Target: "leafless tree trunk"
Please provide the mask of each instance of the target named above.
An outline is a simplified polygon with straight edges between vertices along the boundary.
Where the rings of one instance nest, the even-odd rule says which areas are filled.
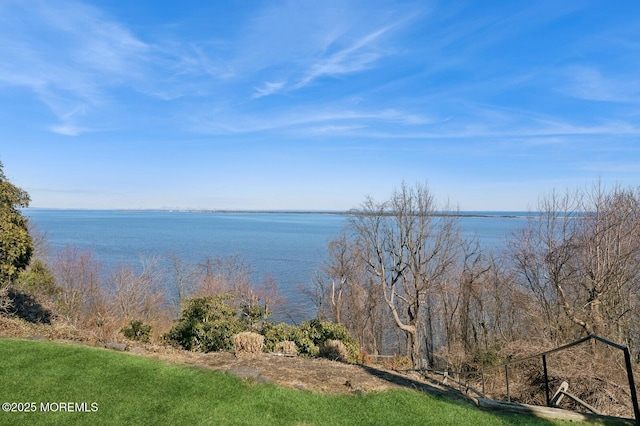
[[[377,280],[384,300],[397,327],[406,334],[413,364],[417,367],[421,364],[419,330],[422,324],[430,324],[432,310],[425,310],[434,287],[444,280],[457,261],[458,236],[457,219],[454,215],[443,216],[438,215],[434,198],[426,185],[417,184],[413,187],[403,184],[400,189],[395,191],[388,202],[376,203],[371,199],[367,199],[360,210],[352,213],[351,231],[363,248],[362,259],[367,267],[368,273]],[[427,336],[431,342],[433,336]]]
[[[481,310],[484,304],[482,288],[484,277],[491,270],[491,265],[485,259],[478,238],[462,241],[461,249],[462,253],[462,268],[456,281],[457,288],[447,288],[443,296],[450,300],[447,318],[452,323],[459,319],[458,330],[453,330],[453,326],[449,326],[447,332],[447,344],[456,343],[456,339],[467,354],[476,351],[478,344],[476,328],[477,320],[474,314],[474,310]],[[456,337],[456,331],[460,334]]]
[[[238,256],[212,258],[208,257],[198,265],[199,270],[198,277],[198,284],[195,292],[197,296],[216,296],[222,294],[229,294],[237,296],[243,295],[251,290],[251,267]]]
[[[109,284],[109,296],[113,312],[121,322],[136,320],[147,322],[157,319],[163,307],[165,296],[160,284],[160,278],[155,258],[141,261],[142,266],[139,274],[133,267],[123,267],[113,272]]]
[[[193,294],[195,283],[195,271],[185,261],[174,254],[170,254],[168,258],[170,265],[169,274],[171,277],[175,286],[175,299],[172,297],[173,305],[179,315],[182,311],[188,298]]]
[[[553,341],[570,339],[576,337],[575,325],[585,334],[597,333],[613,340],[624,341],[627,337],[637,333],[637,327],[625,321],[637,307],[638,293],[637,283],[640,276],[640,198],[637,190],[626,190],[616,187],[606,191],[599,183],[586,192],[560,196],[555,193],[541,199],[539,215],[532,220],[528,228],[511,245],[515,266],[524,284],[537,299],[540,310],[544,313],[546,334]]]
[[[581,214],[580,210],[581,204],[579,194],[566,193],[563,197],[554,192],[550,196],[540,199],[538,214],[531,219],[528,227],[513,239],[510,245],[517,270],[525,285],[532,293],[536,299],[545,319],[544,326],[547,337],[552,341],[561,341],[567,338],[557,327],[561,311],[571,321],[581,327],[588,333],[592,331],[591,326],[576,314],[572,302],[572,284],[575,280],[577,272],[572,262],[576,253],[577,241],[577,219]]]
[[[580,224],[579,252],[576,257],[576,267],[581,273],[580,287],[578,291],[587,299],[583,301],[583,311],[591,323],[591,332],[606,335],[613,340],[624,341],[626,333],[622,325],[634,307],[628,304],[638,292],[637,284],[640,274],[640,198],[637,192],[616,187],[608,193],[598,184],[585,196],[585,209],[587,216]]]
[[[74,325],[78,325],[96,314],[105,303],[105,297],[99,277],[100,265],[94,261],[92,252],[81,252],[76,248],[68,247],[57,255],[52,268],[57,285],[62,289],[57,302],[60,314]]]
[[[376,288],[377,282],[371,278],[362,262],[362,248],[358,246],[357,241],[349,238],[344,234],[329,243],[327,259],[321,273],[316,279],[317,291],[321,294],[315,299],[325,301],[324,315],[328,318],[345,326],[358,341],[361,349],[369,353],[378,353],[383,350],[384,333],[387,323],[380,296],[380,291]]]

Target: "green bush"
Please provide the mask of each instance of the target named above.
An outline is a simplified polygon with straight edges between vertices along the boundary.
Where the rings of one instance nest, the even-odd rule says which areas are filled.
[[[314,356],[318,354],[318,348],[310,338],[306,334],[303,330],[296,326],[283,323],[277,324],[265,323],[261,329],[261,333],[265,338],[265,349],[270,352],[274,351],[277,344],[284,341],[292,341],[297,345],[299,355]]]
[[[39,259],[35,259],[29,266],[29,267],[21,272],[18,278],[16,287],[31,294],[51,296],[52,297],[59,295],[61,291],[60,287],[56,285],[54,276],[43,261]]]
[[[295,326],[283,323],[277,324],[265,323],[261,329],[261,333],[265,338],[264,345],[265,343],[265,349],[270,352],[274,351],[275,347],[279,342],[283,341],[292,340],[295,333]]]
[[[229,303],[234,298],[222,295],[224,296],[195,298],[188,300],[179,320],[164,337],[166,341],[173,345],[189,350],[208,352],[233,349],[233,336],[246,329],[238,317],[236,308]]]
[[[238,333],[252,328],[252,321],[260,318],[261,312],[255,311],[256,315],[246,322],[247,312],[246,306],[237,307],[232,296],[219,296],[196,298],[188,300],[179,320],[164,337],[167,342],[175,346],[190,350],[195,350],[206,352],[233,349],[233,336]],[[291,341],[295,343],[299,354],[303,356],[318,356],[321,346],[328,340],[336,340],[343,343],[349,354],[348,361],[355,362],[358,356],[358,347],[344,326],[334,323],[311,320],[302,323],[299,327],[283,323],[275,324],[263,322],[260,332],[264,337],[264,344],[267,351],[274,351],[277,344],[284,341]]]
[[[287,341],[291,341],[295,342],[299,354],[305,356],[315,356],[319,355],[321,346],[328,340],[337,340],[342,342],[348,351],[350,362],[356,362],[358,355],[358,346],[344,327],[338,324],[330,322],[323,322],[316,320],[311,320],[302,323],[299,327],[282,323],[278,324],[273,324],[267,323],[263,325],[261,332],[265,337],[265,346],[268,351],[273,351],[279,342]]]
[[[327,340],[334,340],[341,341],[349,352],[349,362],[356,362],[359,354],[359,349],[357,343],[351,336],[348,330],[342,325],[328,321],[311,320],[302,323],[300,328],[313,343],[317,348],[322,346]]]
[[[152,328],[150,325],[145,325],[142,321],[136,320],[132,320],[128,326],[121,329],[121,333],[128,339],[148,343],[150,340]]]
[[[259,304],[242,304],[240,307],[241,319],[244,324],[249,328],[259,328],[259,324],[264,324],[269,316],[270,314],[265,307]]]
[[[308,336],[304,330],[299,329],[295,335],[293,340],[298,348],[298,353],[301,355],[313,356],[317,356],[319,353],[319,346]]]

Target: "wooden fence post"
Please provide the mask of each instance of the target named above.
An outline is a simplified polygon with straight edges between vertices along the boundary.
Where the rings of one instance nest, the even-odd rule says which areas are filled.
[[[628,347],[624,347],[623,351],[624,353],[625,362],[632,400],[634,410],[634,414],[636,425],[640,425],[640,409],[638,404],[638,400],[635,385],[630,356],[630,353]]]
[[[509,366],[507,363],[505,366],[506,388],[507,394],[507,401],[510,402],[511,402],[510,394],[509,379]]]
[[[546,354],[542,355],[543,367],[545,385],[546,397],[546,402],[547,406],[551,406],[550,393],[548,377],[548,372],[547,365]]]

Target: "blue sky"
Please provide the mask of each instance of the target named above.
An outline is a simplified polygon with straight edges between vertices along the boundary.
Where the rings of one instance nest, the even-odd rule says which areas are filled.
[[[357,207],[368,194],[382,201],[402,182],[427,182],[437,197],[467,210],[526,210],[534,207],[539,196],[552,190],[585,187],[599,179],[606,185],[640,186],[640,2],[636,1],[303,1],[42,1],[0,0],[0,160],[9,179],[30,193],[33,207],[90,208],[320,209],[337,210]]]

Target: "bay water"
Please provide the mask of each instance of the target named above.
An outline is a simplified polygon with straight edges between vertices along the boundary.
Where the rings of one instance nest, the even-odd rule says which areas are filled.
[[[319,272],[325,260],[329,241],[339,236],[347,222],[348,215],[343,213],[252,212],[147,211],[95,210],[57,210],[28,208],[22,212],[45,238],[47,247],[52,255],[68,246],[92,252],[106,274],[118,267],[138,267],[144,259],[156,259],[162,267],[169,269],[169,257],[174,256],[189,264],[194,265],[208,258],[236,256],[251,266],[253,282],[260,283],[267,274],[275,279],[280,294],[286,298],[290,315],[297,317],[309,317],[312,310],[311,301],[302,289],[311,289],[314,275]],[[523,212],[471,212],[462,214],[459,221],[463,237],[477,236],[485,247],[500,250],[509,234],[526,225],[527,214]]]

